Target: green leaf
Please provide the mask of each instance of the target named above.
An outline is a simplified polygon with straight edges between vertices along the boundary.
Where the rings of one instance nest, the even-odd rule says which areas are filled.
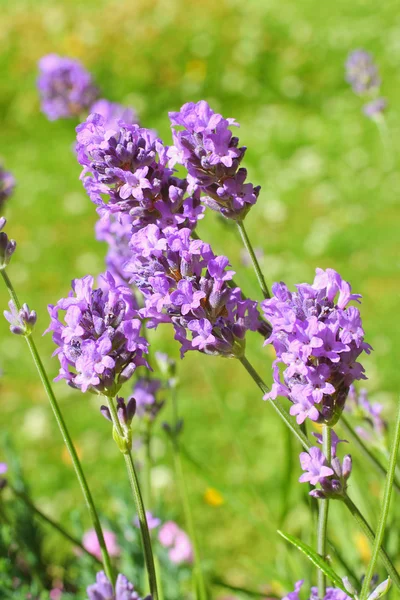
[[[335,586],[339,588],[343,591],[350,597],[354,598],[354,595],[349,592],[344,585],[342,580],[326,561],[320,556],[310,547],[297,538],[289,534],[284,533],[278,529],[279,536],[280,535],[307,556],[307,558],[329,578]]]

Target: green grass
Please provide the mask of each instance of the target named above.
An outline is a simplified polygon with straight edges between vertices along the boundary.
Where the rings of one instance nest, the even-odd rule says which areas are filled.
[[[80,170],[72,150],[75,124],[71,121],[49,123],[40,112],[35,85],[37,60],[48,51],[78,57],[92,71],[106,98],[137,106],[143,125],[156,129],[167,144],[171,141],[167,113],[190,100],[207,99],[215,109],[240,121],[240,141],[248,147],[245,163],[253,182],[262,186],[259,200],[248,216],[247,227],[254,245],[264,250],[262,265],[267,281],[283,280],[290,285],[312,280],[315,266],[336,268],[363,297],[362,311],[367,337],[376,351],[365,360],[371,396],[383,401],[390,422],[400,384],[398,342],[400,334],[399,172],[398,65],[400,61],[398,6],[392,1],[378,7],[374,0],[328,3],[269,0],[221,1],[202,0],[62,2],[20,0],[2,4],[0,79],[1,156],[18,181],[17,191],[7,206],[8,230],[19,246],[9,271],[21,299],[39,312],[36,338],[52,377],[58,370],[50,338],[38,338],[48,323],[46,306],[67,293],[72,278],[102,271],[105,248],[94,241],[95,212],[78,179]],[[181,411],[185,419],[184,443],[193,455],[209,468],[220,485],[231,487],[238,501],[248,506],[250,520],[227,504],[214,508],[204,502],[205,485],[192,469],[188,473],[203,554],[228,580],[255,587],[281,578],[286,591],[301,573],[301,560],[287,551],[275,532],[281,509],[285,444],[283,427],[238,363],[191,353],[179,366]],[[0,364],[3,371],[0,400],[2,426],[11,432],[38,504],[67,523],[71,509],[81,506],[81,497],[71,467],[62,460],[63,446],[22,339],[9,335],[5,322],[0,323]],[[123,483],[124,473],[106,422],[99,416],[98,401],[56,384],[55,388],[102,511],[116,511],[117,501],[109,496],[114,482]],[[344,81],[343,66],[347,53],[358,46],[373,52],[382,74],[384,95],[389,98],[390,161],[385,154],[377,128],[361,114],[361,103]],[[229,255],[238,279],[247,295],[261,300],[254,273],[241,265],[241,246],[236,230],[209,211],[198,230],[217,252]],[[157,445],[158,469],[159,497],[173,516],[182,517],[176,497],[167,442],[160,431]],[[293,462],[293,498],[284,530],[297,535],[308,531],[308,510],[297,482],[299,467],[296,456]],[[352,491],[374,518],[377,504],[375,476],[356,459]],[[271,356],[256,334],[249,336],[248,354],[269,383]],[[161,329],[151,337],[154,348],[179,356],[170,329]],[[360,542],[353,527],[343,550],[354,567],[360,568],[354,549]],[[348,524],[341,506],[332,507],[332,538],[341,539],[336,526]],[[366,500],[355,482],[367,483],[372,495]],[[0,290],[2,307],[8,300],[5,290]],[[253,498],[251,484],[266,506]]]

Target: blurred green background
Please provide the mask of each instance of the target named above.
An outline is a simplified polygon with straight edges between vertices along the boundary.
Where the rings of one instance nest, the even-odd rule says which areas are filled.
[[[103,271],[105,247],[94,241],[95,210],[79,182],[80,169],[72,151],[75,121],[50,122],[41,114],[35,85],[38,58],[49,52],[76,57],[91,71],[105,98],[137,107],[143,126],[155,128],[166,143],[171,143],[168,114],[188,101],[207,99],[213,108],[241,123],[240,140],[248,149],[244,163],[253,182],[263,187],[259,200],[246,219],[253,245],[263,250],[262,266],[268,282],[283,280],[289,285],[312,280],[316,266],[336,268],[363,297],[362,312],[367,338],[376,351],[364,360],[371,397],[385,404],[385,415],[391,422],[399,387],[400,290],[398,133],[399,119],[400,14],[397,3],[360,0],[326,3],[315,0],[178,0],[14,1],[0,1],[0,156],[19,182],[15,195],[7,204],[8,232],[20,245],[9,270],[20,297],[39,312],[36,338],[51,377],[58,371],[51,340],[39,336],[48,323],[46,306],[68,293],[71,278]],[[208,486],[191,467],[187,470],[203,556],[212,569],[238,585],[258,586],[280,580],[285,591],[302,573],[304,563],[279,540],[276,531],[287,496],[287,481],[293,483],[288,515],[281,527],[299,536],[311,525],[303,489],[295,483],[300,473],[296,447],[292,449],[293,463],[288,462],[285,430],[239,363],[191,353],[179,364],[181,410],[185,420],[184,444],[219,484],[224,503],[215,507],[205,495]],[[6,322],[0,321],[0,392],[1,428],[10,432],[30,483],[34,499],[46,512],[67,522],[71,509],[80,508],[86,520],[82,499],[60,437],[23,340],[9,334]],[[118,510],[118,499],[112,496],[113,485],[125,485],[123,465],[111,438],[108,423],[99,416],[98,399],[81,395],[59,382],[55,388],[101,509],[106,515]],[[362,116],[362,102],[344,81],[344,62],[349,51],[360,47],[374,53],[383,81],[382,92],[389,100],[388,120],[389,138],[386,153],[376,124]],[[198,231],[217,253],[228,254],[246,295],[261,300],[254,273],[242,264],[241,245],[235,229],[208,211]],[[152,475],[164,513],[184,523],[174,486],[169,447],[160,429],[155,447],[157,465]],[[332,506],[331,534],[358,573],[368,556],[368,546],[339,506]],[[356,456],[351,492],[374,523],[379,499],[376,477]],[[269,383],[272,354],[254,333],[248,340],[248,355]],[[178,348],[169,329],[161,329],[151,337],[153,349],[163,350],[178,358]],[[54,541],[55,557],[71,550]],[[233,506],[224,494],[225,487],[236,498]],[[2,309],[8,300],[5,289],[0,289]]]

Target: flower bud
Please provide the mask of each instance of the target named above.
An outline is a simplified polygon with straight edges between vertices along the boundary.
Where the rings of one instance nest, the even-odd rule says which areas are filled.
[[[370,595],[367,600],[377,600],[387,593],[389,590],[391,586],[391,580],[389,576],[388,578],[375,588],[375,589]]]
[[[103,416],[108,420],[111,422],[112,422],[111,414],[110,413],[109,408],[104,405],[103,404],[100,408],[100,411]]]
[[[342,471],[344,479],[347,480],[350,476],[352,468],[352,459],[350,455],[346,455],[343,460]]]
[[[0,232],[0,269],[4,269],[8,265],[10,261],[12,256],[16,249],[16,244],[15,240],[10,240],[5,232]],[[3,225],[5,225],[5,219]]]
[[[10,331],[17,335],[29,336],[33,329],[37,319],[36,311],[31,311],[26,303],[23,304],[19,311],[12,300],[9,303],[10,311],[4,311],[4,315],[6,319],[10,324]]]

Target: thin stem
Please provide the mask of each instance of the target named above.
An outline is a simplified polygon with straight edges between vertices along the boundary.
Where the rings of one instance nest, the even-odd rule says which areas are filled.
[[[201,564],[201,560],[199,551],[193,517],[190,504],[189,496],[184,474],[178,442],[175,438],[173,441],[173,451],[175,468],[182,501],[187,526],[189,535],[192,541],[194,557],[194,567],[197,595],[200,600],[207,600],[208,596]]]
[[[147,521],[146,514],[138,478],[130,450],[122,451],[124,458],[132,491],[140,527],[142,543],[149,583],[150,591],[153,600],[159,600],[156,573],[149,530]],[[119,421],[113,398],[107,397],[107,400],[115,431],[120,438],[124,437],[123,431]]]
[[[387,471],[384,465],[375,456],[364,443],[358,435],[351,425],[347,420],[342,413],[339,423],[352,439],[358,446],[361,451],[364,455],[370,462],[378,472],[386,477]],[[399,494],[400,492],[400,483],[398,479],[394,476],[393,482],[393,486]]]
[[[22,492],[20,492],[8,483],[8,486],[15,496],[25,503],[27,507],[41,519],[49,525],[75,546],[78,547],[85,553],[98,563],[102,564],[100,560],[94,555],[86,549],[84,545],[76,538],[68,532],[58,523],[46,515],[32,502],[28,496]]]
[[[308,450],[311,448],[311,444],[298,425],[293,420],[285,408],[281,405],[279,401],[270,399],[267,403],[271,404],[282,419],[292,432],[297,438],[305,449]],[[240,361],[260,389],[265,394],[269,392],[269,389],[256,371],[246,357],[241,357]]]
[[[243,221],[237,221],[237,226],[243,242],[249,254],[252,261],[253,267],[255,272],[262,292],[265,299],[270,298],[270,293],[266,283],[257,258],[253,248],[250,240],[247,234]]]
[[[360,599],[363,600],[368,597],[370,583],[373,575],[378,556],[383,540],[389,512],[392,489],[400,441],[400,401],[399,403],[395,429],[391,451],[388,471],[385,483],[384,494],[382,504],[381,512],[377,529],[371,557],[363,583]]]
[[[144,468],[144,480],[143,482],[144,486],[143,493],[145,504],[149,510],[151,510],[152,504],[152,488],[151,481],[152,463],[151,444],[152,426],[151,422],[146,423],[146,428],[144,436],[145,455]]]
[[[31,334],[30,336],[24,336],[27,343],[40,378],[47,395],[57,423],[66,446],[71,457],[72,463],[88,508],[99,543],[100,547],[105,571],[107,576],[114,586],[115,580],[114,573],[106,546],[100,522],[94,502],[79,459],[60,409],[41,359]],[[16,293],[8,276],[5,270],[2,268],[1,273],[12,300],[19,311],[21,306]]]
[[[321,499],[319,502],[319,514],[317,536],[317,553],[325,560],[326,556],[327,536],[327,529],[329,506],[329,499]],[[323,452],[326,458],[328,466],[330,465],[331,459],[331,428],[325,424],[323,427]],[[326,575],[318,568],[317,581],[318,579],[318,595],[321,599],[325,597],[326,591]]]
[[[357,522],[359,526],[370,542],[374,545],[375,536],[373,531],[364,517],[352,500],[346,495],[343,500],[349,510]],[[382,545],[379,549],[379,555],[388,573],[398,589],[400,589],[400,577],[391,560]]]

